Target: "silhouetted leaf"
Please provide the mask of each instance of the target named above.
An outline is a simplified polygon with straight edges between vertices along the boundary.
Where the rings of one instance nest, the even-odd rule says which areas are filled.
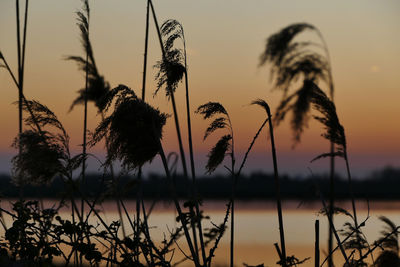
[[[344,156],[343,152],[335,152],[333,153],[325,153],[321,154],[318,156],[312,159],[310,162],[313,162],[322,158],[331,157],[336,157],[334,156],[340,157],[344,157]]]
[[[336,206],[333,209],[333,214],[342,214],[348,216],[353,219],[353,215],[346,210],[346,209]],[[324,209],[326,208],[322,208],[319,212],[321,214],[326,216],[327,214],[326,210]],[[327,207],[327,211],[328,210],[331,208]]]

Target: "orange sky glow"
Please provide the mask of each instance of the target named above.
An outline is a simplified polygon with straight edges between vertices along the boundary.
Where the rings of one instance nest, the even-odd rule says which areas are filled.
[[[317,1],[230,1],[226,0],[186,1],[154,1],[159,23],[171,18],[181,21],[184,28],[188,50],[189,82],[192,110],[209,101],[220,101],[229,112],[234,128],[239,161],[265,117],[265,111],[248,104],[259,97],[266,100],[274,111],[282,96],[281,91],[273,90],[268,66],[258,67],[259,57],[263,50],[266,38],[289,24],[297,22],[307,22],[319,28],[326,40],[331,57],[335,87],[335,101],[339,117],[346,131],[350,161],[355,172],[361,174],[388,165],[400,167],[400,74],[400,33],[400,3],[396,1]],[[84,77],[74,63],[63,60],[66,55],[83,55],[75,13],[81,6],[81,1],[57,1],[44,0],[30,2],[26,56],[25,95],[46,105],[58,116],[71,136],[71,147],[75,154],[79,152],[81,144],[83,107],[78,106],[68,114],[68,109],[76,95],[76,91],[84,86]],[[112,87],[122,83],[132,88],[139,94],[142,82],[146,1],[119,0],[115,1],[97,0],[91,2],[90,36],[98,69],[110,83]],[[328,172],[328,163],[324,160],[316,164],[308,162],[315,156],[329,150],[329,143],[320,136],[323,130],[320,124],[310,120],[309,126],[302,137],[302,142],[292,149],[292,134],[287,120],[275,130],[279,164],[282,173],[309,174],[308,167],[319,172]],[[0,144],[0,172],[8,172],[10,158],[17,152],[10,146],[17,132],[18,106],[11,104],[17,100],[17,90],[6,70],[2,68],[0,72],[0,122],[2,126]],[[15,1],[1,0],[0,5],[0,49],[16,74],[16,40]],[[163,90],[153,97],[155,86],[154,78],[156,71],[152,67],[161,56],[153,21],[150,21],[150,30],[147,87],[148,103],[171,115],[172,110]],[[192,121],[196,154],[198,161],[198,173],[203,173],[207,153],[214,144],[216,139],[201,141],[208,123],[193,113]],[[270,147],[264,130],[250,157],[246,172],[259,171],[271,172]],[[179,151],[172,116],[165,127],[163,142],[166,152]],[[181,125],[185,125],[184,87],[182,83],[176,94]],[[93,105],[89,105],[89,126],[92,131],[101,119],[96,113]],[[100,145],[90,151],[101,156],[105,152]],[[306,33],[302,38],[311,39],[315,37]],[[186,130],[182,130],[186,141]]]

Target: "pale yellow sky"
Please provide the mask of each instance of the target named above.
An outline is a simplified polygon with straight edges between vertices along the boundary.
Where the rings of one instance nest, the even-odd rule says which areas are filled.
[[[154,1],[159,22],[173,17],[183,23],[188,48],[189,79],[192,109],[208,101],[220,101],[230,113],[235,129],[237,151],[243,154],[264,117],[263,111],[248,105],[255,98],[264,98],[274,109],[280,101],[281,92],[272,90],[268,67],[257,68],[259,56],[263,50],[266,38],[280,29],[294,22],[308,22],[318,27],[326,39],[332,59],[333,73],[336,87],[335,100],[340,119],[346,130],[350,156],[356,171],[366,171],[389,164],[400,166],[400,107],[398,103],[400,98],[400,20],[399,15],[400,5],[399,1],[263,1],[259,0],[249,1],[184,1]],[[61,1],[41,0],[30,2],[26,60],[25,95],[49,106],[59,117],[70,134],[72,149],[78,152],[82,128],[82,107],[77,107],[70,113],[66,113],[78,89],[84,86],[84,78],[73,62],[63,61],[65,55],[82,55],[74,12],[81,7],[81,1]],[[98,67],[100,71],[113,86],[123,83],[139,92],[141,86],[144,42],[145,10],[146,1],[97,0],[91,2],[91,38]],[[309,164],[310,159],[328,149],[327,141],[318,136],[323,132],[319,124],[312,122],[303,137],[302,143],[292,150],[292,134],[286,123],[275,130],[282,172],[308,173],[307,166],[324,172],[326,163]],[[17,132],[17,107],[11,104],[17,100],[17,91],[7,72],[3,68],[0,72],[0,122],[2,129],[0,148],[3,171],[13,151],[9,146]],[[1,0],[0,5],[0,49],[16,72],[16,60],[15,1]],[[163,91],[153,99],[155,70],[151,67],[161,57],[153,22],[151,20],[148,72],[148,101],[164,112],[173,113]],[[193,121],[195,148],[198,153],[199,165],[204,165],[205,155],[214,143],[212,138],[203,144],[202,137],[207,124],[194,114]],[[256,144],[248,171],[259,169],[270,172],[269,147],[265,137]],[[178,151],[172,118],[165,129],[164,145],[167,151]],[[177,92],[181,120],[184,125],[184,89],[182,85]],[[98,123],[99,119],[91,104],[89,120],[91,129]],[[92,151],[100,154],[101,146]],[[313,38],[310,34],[302,38]]]

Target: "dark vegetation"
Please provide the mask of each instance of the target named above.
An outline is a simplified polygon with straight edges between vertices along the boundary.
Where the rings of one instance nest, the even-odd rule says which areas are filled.
[[[398,189],[400,185],[400,170],[389,167],[376,171],[365,177],[358,177],[354,181],[354,194],[357,199],[382,200],[400,200]],[[315,184],[326,196],[329,191],[329,175],[315,175],[311,177],[299,177],[283,175],[280,177],[282,189],[281,193],[283,199],[317,199]],[[236,198],[244,200],[257,199],[275,199],[273,174],[254,173],[249,175],[239,177],[236,192]],[[199,177],[196,183],[197,192],[205,199],[225,199],[230,197],[231,191],[229,177],[218,175]],[[170,195],[165,189],[169,185],[164,175],[151,174],[141,180],[144,199],[169,199]],[[28,185],[24,187],[24,195],[28,198],[60,198],[64,191],[64,182],[58,177],[53,179],[50,184],[40,187]],[[106,177],[102,175],[88,173],[87,178],[88,188],[81,188],[84,193],[90,196],[95,196],[108,190],[111,176]],[[135,176],[127,175],[119,178],[118,190],[124,199],[135,199],[137,192],[137,186],[138,181]],[[0,195],[5,198],[17,198],[19,193],[18,188],[12,181],[11,177],[7,175],[0,175]],[[336,191],[336,199],[344,200],[349,198],[346,180],[340,176],[335,179]],[[176,191],[179,196],[185,196],[190,188],[190,182],[179,174],[176,178]],[[112,194],[107,197],[112,199]],[[104,179],[104,183],[98,182]]]
[[[0,50],[1,65],[9,73],[18,90],[18,114],[19,132],[12,145],[19,151],[12,159],[12,177],[4,177],[0,180],[3,197],[16,197],[11,210],[0,208],[0,223],[3,230],[0,241],[0,266],[54,266],[56,258],[65,266],[174,266],[184,262],[199,267],[210,267],[226,229],[230,227],[230,266],[237,264],[235,260],[235,200],[272,198],[276,203],[279,226],[279,240],[274,245],[277,251],[277,266],[298,266],[312,258],[300,259],[286,253],[283,199],[319,200],[322,206],[320,212],[328,218],[330,235],[327,258],[322,258],[319,251],[319,221],[315,221],[315,266],[334,266],[332,255],[336,253],[342,256],[346,266],[400,266],[398,237],[399,227],[387,217],[379,217],[384,226],[379,239],[371,243],[362,231],[369,217],[362,221],[357,216],[356,199],[397,199],[399,170],[388,168],[363,181],[352,179],[346,140],[345,129],[338,118],[333,100],[334,86],[328,47],[320,31],[315,26],[305,23],[292,24],[270,36],[260,59],[260,65],[270,65],[273,87],[283,90],[283,96],[276,111],[272,113],[266,101],[257,97],[251,104],[262,108],[265,117],[250,143],[244,157],[240,159],[236,156],[234,128],[228,110],[220,103],[211,101],[198,107],[195,113],[212,122],[205,131],[204,140],[210,135],[223,134],[208,154],[206,170],[210,175],[223,164],[228,176],[200,179],[196,173],[191,128],[191,110],[189,93],[186,42],[182,24],[175,20],[168,20],[159,26],[152,0],[147,0],[144,64],[141,96],[127,85],[111,86],[100,73],[96,63],[89,35],[90,9],[88,0],[84,0],[82,10],[76,13],[84,56],[66,56],[67,60],[74,61],[85,75],[85,84],[72,104],[71,109],[80,104],[84,105],[83,120],[82,152],[76,155],[70,154],[69,137],[61,122],[49,108],[38,101],[27,99],[23,91],[25,52],[29,1],[25,0],[25,11],[21,30],[19,0],[16,0],[18,71],[17,78]],[[315,176],[305,179],[297,179],[279,175],[273,129],[281,123],[288,113],[292,114],[291,123],[295,144],[301,141],[301,135],[311,117],[321,123],[324,129],[322,135],[331,145],[330,151],[316,156],[313,160],[330,157],[329,178]],[[160,46],[161,59],[153,66],[158,70],[154,95],[163,90],[171,103],[180,153],[165,153],[162,140],[163,127],[168,121],[168,116],[145,101],[147,53],[150,13],[154,21]],[[151,212],[143,205],[146,198],[168,200],[173,203],[176,213],[177,228],[169,230],[161,243],[154,243],[148,221]],[[247,177],[241,175],[249,154],[260,134],[267,134],[274,166],[272,175],[255,174]],[[201,207],[204,198],[218,198],[227,200],[224,220],[209,229],[203,228],[202,221],[210,219]],[[89,175],[86,170],[87,158],[93,156],[88,151],[93,146],[102,142],[107,155],[102,175]],[[186,122],[190,169],[187,167],[184,144],[175,93],[181,83],[185,84]],[[161,158],[166,175],[152,175],[144,179],[141,167],[157,156]],[[119,221],[108,222],[100,211],[100,206],[107,198],[117,203]],[[88,136],[87,115],[89,104],[94,104],[102,120]],[[305,31],[311,31],[317,35],[319,42],[298,42],[296,37]],[[346,167],[346,180],[335,175],[335,159],[344,160]],[[337,199],[350,199],[352,204],[351,212],[334,204]],[[127,210],[124,202],[125,198],[136,198],[136,209],[134,214]],[[57,198],[57,205],[44,209],[42,200],[47,197]],[[344,214],[348,220],[343,226],[335,225],[334,216],[339,213]],[[69,218],[61,218],[59,211],[62,207],[70,210]],[[183,174],[176,174],[176,163],[181,162]],[[116,171],[113,166],[121,163],[122,171]],[[6,224],[5,215],[11,219],[12,225]]]

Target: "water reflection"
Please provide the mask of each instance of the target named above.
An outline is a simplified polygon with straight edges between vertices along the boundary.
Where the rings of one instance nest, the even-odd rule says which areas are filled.
[[[278,220],[276,214],[274,201],[238,201],[236,206],[235,221],[235,257],[237,266],[241,266],[245,263],[256,265],[262,263],[266,266],[274,266],[278,259],[273,244],[279,241]],[[303,266],[314,266],[314,228],[315,220],[320,220],[320,231],[321,259],[325,259],[328,230],[327,219],[318,213],[322,206],[317,202],[305,203],[299,206],[299,201],[284,201],[283,206],[284,224],[288,255],[295,255],[300,259],[311,257]],[[369,243],[373,243],[379,236],[383,223],[377,218],[383,214],[395,223],[400,225],[400,202],[382,202],[377,201],[369,203],[369,210],[366,202],[357,201],[359,221],[367,219],[366,224],[362,229]],[[173,229],[177,226],[176,215],[172,203],[164,202],[157,202],[148,219],[152,238],[159,243]],[[219,225],[222,221],[225,214],[226,202],[222,201],[204,201],[202,208],[205,214],[211,218],[203,223],[204,228],[212,227],[212,223]],[[217,249],[214,263],[223,265],[229,258],[229,228]],[[108,223],[119,219],[115,201],[106,201],[99,207],[102,215]],[[128,210],[134,218],[136,206],[135,201],[128,200],[124,202]],[[341,227],[349,218],[343,215],[337,215],[334,220],[337,228]],[[70,218],[70,209],[66,207],[60,211],[61,218]],[[2,207],[9,209],[12,201],[2,200]],[[50,207],[57,201],[51,200],[45,200],[44,207]],[[337,205],[344,208],[350,208],[351,202],[342,202]],[[340,253],[336,253],[337,263],[343,262]],[[146,201],[147,211],[152,205],[153,201]],[[4,216],[8,225],[12,223],[11,218]],[[178,251],[174,256],[177,260],[182,257]],[[94,225],[98,220],[93,216],[90,220]],[[184,249],[185,241],[181,240],[178,244]],[[126,233],[130,233],[128,228]]]

